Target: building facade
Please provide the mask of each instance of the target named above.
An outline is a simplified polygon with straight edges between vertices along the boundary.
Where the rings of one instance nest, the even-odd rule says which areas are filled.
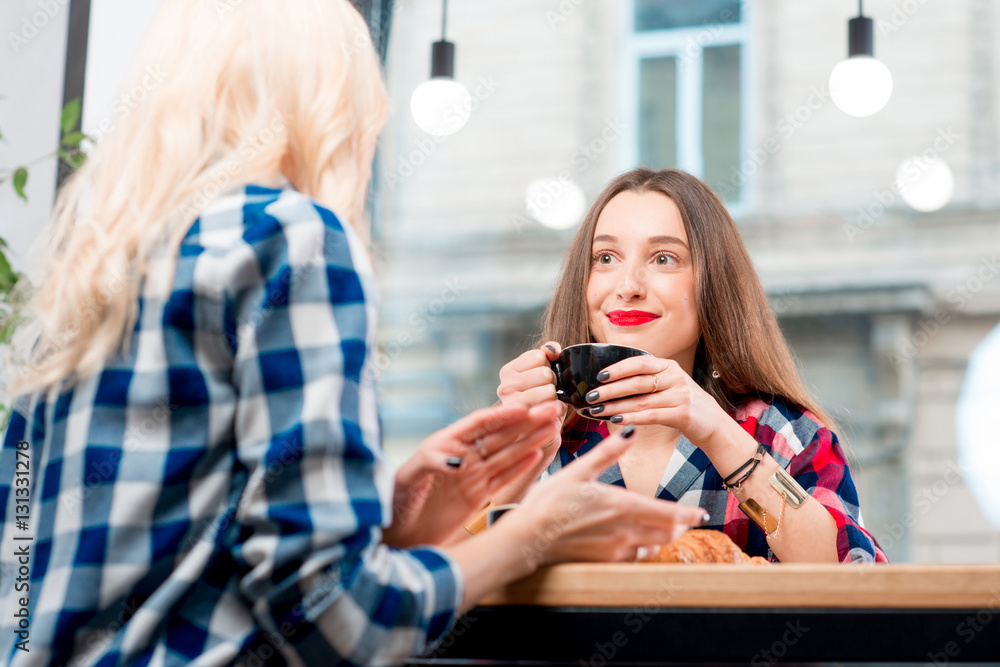
[[[576,185],[589,202],[614,175],[635,166],[677,166],[701,177],[728,202],[804,375],[833,417],[854,461],[866,523],[894,559],[933,562],[997,561],[1000,537],[970,490],[956,435],[956,410],[969,356],[1000,320],[1000,142],[997,137],[1000,9],[988,0],[867,2],[864,12],[875,20],[875,55],[891,69],[895,88],[886,108],[867,118],[849,117],[830,100],[829,71],[847,55],[847,22],[858,7],[852,2],[587,0],[470,0],[449,5],[447,38],[456,43],[456,78],[470,90],[467,125],[454,135],[434,137],[420,130],[409,115],[408,96],[429,75],[430,43],[440,38],[441,3],[430,0],[399,0],[394,10],[386,73],[394,109],[380,144],[373,215],[383,298],[380,358],[387,451],[399,461],[427,434],[472,409],[495,403],[499,367],[531,346],[575,228],[556,230],[540,225],[531,215]],[[904,202],[897,169],[910,157],[946,162],[954,176],[954,194],[944,209],[920,214]],[[549,189],[525,197],[529,183],[549,178]]]

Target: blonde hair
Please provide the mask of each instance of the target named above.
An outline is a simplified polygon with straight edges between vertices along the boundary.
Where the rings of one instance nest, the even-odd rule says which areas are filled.
[[[151,260],[166,248],[164,269],[172,284],[180,243],[196,217],[218,194],[250,183],[277,184],[282,177],[350,223],[365,238],[364,207],[376,137],[385,120],[388,104],[381,69],[364,20],[347,0],[297,0],[290,2],[227,0],[164,0],[115,104],[114,127],[59,193],[50,222],[35,247],[44,257],[31,288],[21,285],[22,321],[11,349],[18,373],[8,390],[14,395],[71,385],[98,372],[119,350],[127,350],[138,312],[139,283],[149,273]]]

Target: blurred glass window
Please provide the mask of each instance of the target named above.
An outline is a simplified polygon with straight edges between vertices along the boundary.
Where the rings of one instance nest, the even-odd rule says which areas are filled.
[[[676,118],[676,102],[677,98],[676,83],[676,57],[663,57],[640,60],[640,103],[639,158],[641,165],[677,165]]]
[[[740,148],[740,120],[741,116],[740,73],[741,46],[736,45],[705,48],[703,52],[704,73],[703,82],[703,110],[702,139],[704,170],[703,178],[714,190],[723,191],[727,180],[738,172]],[[741,179],[736,178],[732,184],[738,189]]]
[[[635,0],[634,13],[635,27],[636,31],[658,30],[703,25],[713,23],[739,23],[742,17],[741,4],[740,0]]]
[[[657,169],[671,167],[681,168],[701,178],[726,201],[732,211],[746,204],[747,183],[757,169],[755,163],[745,170],[740,156],[746,153],[744,143],[748,125],[745,75],[749,69],[746,62],[750,32],[747,6],[733,0],[698,2],[683,0],[633,0],[630,14],[634,20],[626,42],[627,64],[626,80],[632,92],[625,95],[624,103],[634,123],[633,145],[628,156],[626,168],[642,165]]]

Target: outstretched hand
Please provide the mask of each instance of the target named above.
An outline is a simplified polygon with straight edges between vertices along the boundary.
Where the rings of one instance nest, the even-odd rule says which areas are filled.
[[[625,452],[631,444],[628,435],[633,427],[626,427],[621,434],[609,436],[592,450],[552,476],[533,487],[510,518],[519,513],[518,521],[536,525],[534,545],[521,553],[532,560],[531,565],[572,561],[630,561],[635,559],[640,546],[669,544],[690,527],[701,525],[707,518],[704,509],[643,496],[620,487],[596,482],[597,478]]]
[[[526,474],[542,457],[542,447],[557,434],[559,403],[549,402],[532,408],[517,403],[477,411],[428,437],[409,460],[398,471],[395,478],[392,525],[385,531],[384,541],[392,546],[405,547],[421,544],[440,544],[484,505],[495,491]],[[462,459],[458,467],[449,467],[448,459]]]

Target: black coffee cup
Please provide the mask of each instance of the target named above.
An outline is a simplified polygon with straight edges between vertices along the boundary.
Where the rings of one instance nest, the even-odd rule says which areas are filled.
[[[585,395],[602,384],[597,379],[597,375],[606,368],[626,358],[651,354],[640,349],[621,345],[594,343],[586,343],[574,345],[564,348],[558,358],[549,363],[556,376],[556,393],[558,399],[574,408],[580,415],[586,418],[608,420],[612,415],[602,415],[592,416],[585,409],[594,406],[585,400]]]
[[[506,513],[511,510],[519,506],[515,503],[511,504],[497,505],[489,509],[487,513],[487,526],[492,527],[494,523]]]

